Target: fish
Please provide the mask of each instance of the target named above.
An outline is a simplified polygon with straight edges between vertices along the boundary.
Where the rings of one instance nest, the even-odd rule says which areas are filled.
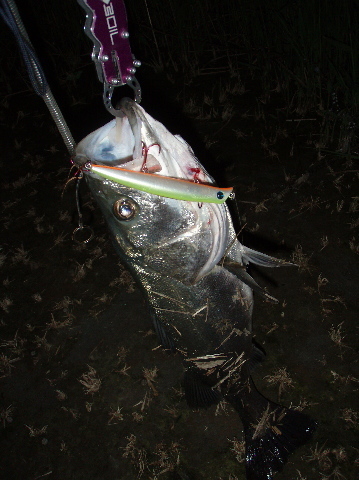
[[[253,290],[269,301],[276,301],[268,292],[257,284],[246,270],[250,263],[265,267],[278,267],[290,264],[249,248],[239,243],[226,202],[216,203],[200,196],[197,189],[206,187],[222,193],[183,138],[170,132],[133,100],[125,98],[120,103],[117,117],[84,138],[77,146],[73,162],[81,171],[107,223],[116,251],[126,264],[144,293],[154,327],[163,348],[181,353],[184,366],[183,387],[188,405],[192,408],[205,408],[225,400],[233,406],[242,422],[245,440],[245,464],[247,480],[270,480],[281,470],[292,452],[311,438],[317,426],[315,421],[305,413],[282,406],[264,397],[256,388],[250,373],[264,357],[264,352],[252,340]],[[180,187],[184,186],[194,192],[190,200],[183,199],[179,193],[175,199],[170,188],[163,192],[159,187],[169,179],[175,179]],[[138,177],[151,185],[153,190],[147,192]],[[124,172],[132,179],[123,185]],[[162,194],[156,193],[157,186]]]

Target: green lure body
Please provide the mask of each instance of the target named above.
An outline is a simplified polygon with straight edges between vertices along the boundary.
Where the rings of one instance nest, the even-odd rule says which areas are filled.
[[[116,183],[159,196],[181,200],[202,203],[213,203],[220,204],[225,202],[232,193],[233,188],[220,188],[210,185],[202,184],[191,181],[156,174],[134,171],[116,167],[91,164],[90,171],[100,176]]]

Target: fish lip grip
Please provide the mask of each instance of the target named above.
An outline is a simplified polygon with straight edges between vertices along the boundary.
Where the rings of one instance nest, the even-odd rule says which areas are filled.
[[[112,95],[115,87],[128,84],[134,91],[135,97],[135,101],[140,103],[141,99],[141,89],[139,84],[134,75],[136,68],[140,66],[141,62],[135,59],[130,48],[126,9],[123,0],[77,0],[81,7],[83,7],[86,13],[86,20],[84,28],[85,33],[92,41],[94,45],[92,55],[92,59],[96,65],[96,69],[99,80],[104,84],[104,91],[103,98],[106,109],[114,116],[119,116],[120,112],[112,106]]]

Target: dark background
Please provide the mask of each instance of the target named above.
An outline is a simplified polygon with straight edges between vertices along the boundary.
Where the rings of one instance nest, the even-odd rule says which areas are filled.
[[[267,353],[266,361],[254,373],[257,387],[270,398],[304,410],[319,421],[314,440],[294,454],[278,479],[303,480],[354,479],[358,477],[358,292],[358,65],[358,2],[209,1],[148,2],[126,2],[132,51],[143,63],[136,75],[143,89],[142,107],[174,133],[179,133],[191,144],[204,167],[222,184],[236,187],[236,199],[230,206],[241,241],[250,247],[296,262],[300,267],[251,272],[281,303],[273,306],[256,297],[254,316],[254,334]],[[71,233],[78,224],[73,180],[66,186],[71,166],[69,156],[41,98],[34,94],[10,31],[3,25],[1,29],[1,139],[0,348],[1,479],[151,479],[232,480],[244,478],[243,441],[239,419],[228,405],[197,412],[187,408],[181,392],[181,357],[160,350],[140,292],[112,249],[103,220],[84,185],[80,186],[84,219],[93,229],[96,237],[86,246],[73,242]],[[83,32],[84,12],[74,1],[32,1],[16,3],[51,86],[76,141],[112,119],[102,105],[102,89],[90,57],[92,45]],[[93,379],[93,394],[81,383],[86,373]]]

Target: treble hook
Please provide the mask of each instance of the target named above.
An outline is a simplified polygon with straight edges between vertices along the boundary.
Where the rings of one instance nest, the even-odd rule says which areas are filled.
[[[73,241],[80,243],[86,244],[90,242],[94,236],[94,233],[92,228],[88,226],[83,224],[83,217],[80,206],[79,195],[79,188],[80,182],[83,177],[83,173],[81,169],[77,177],[75,194],[76,196],[76,203],[78,214],[78,227],[73,230],[72,237]],[[82,237],[85,232],[85,236],[83,239]]]

